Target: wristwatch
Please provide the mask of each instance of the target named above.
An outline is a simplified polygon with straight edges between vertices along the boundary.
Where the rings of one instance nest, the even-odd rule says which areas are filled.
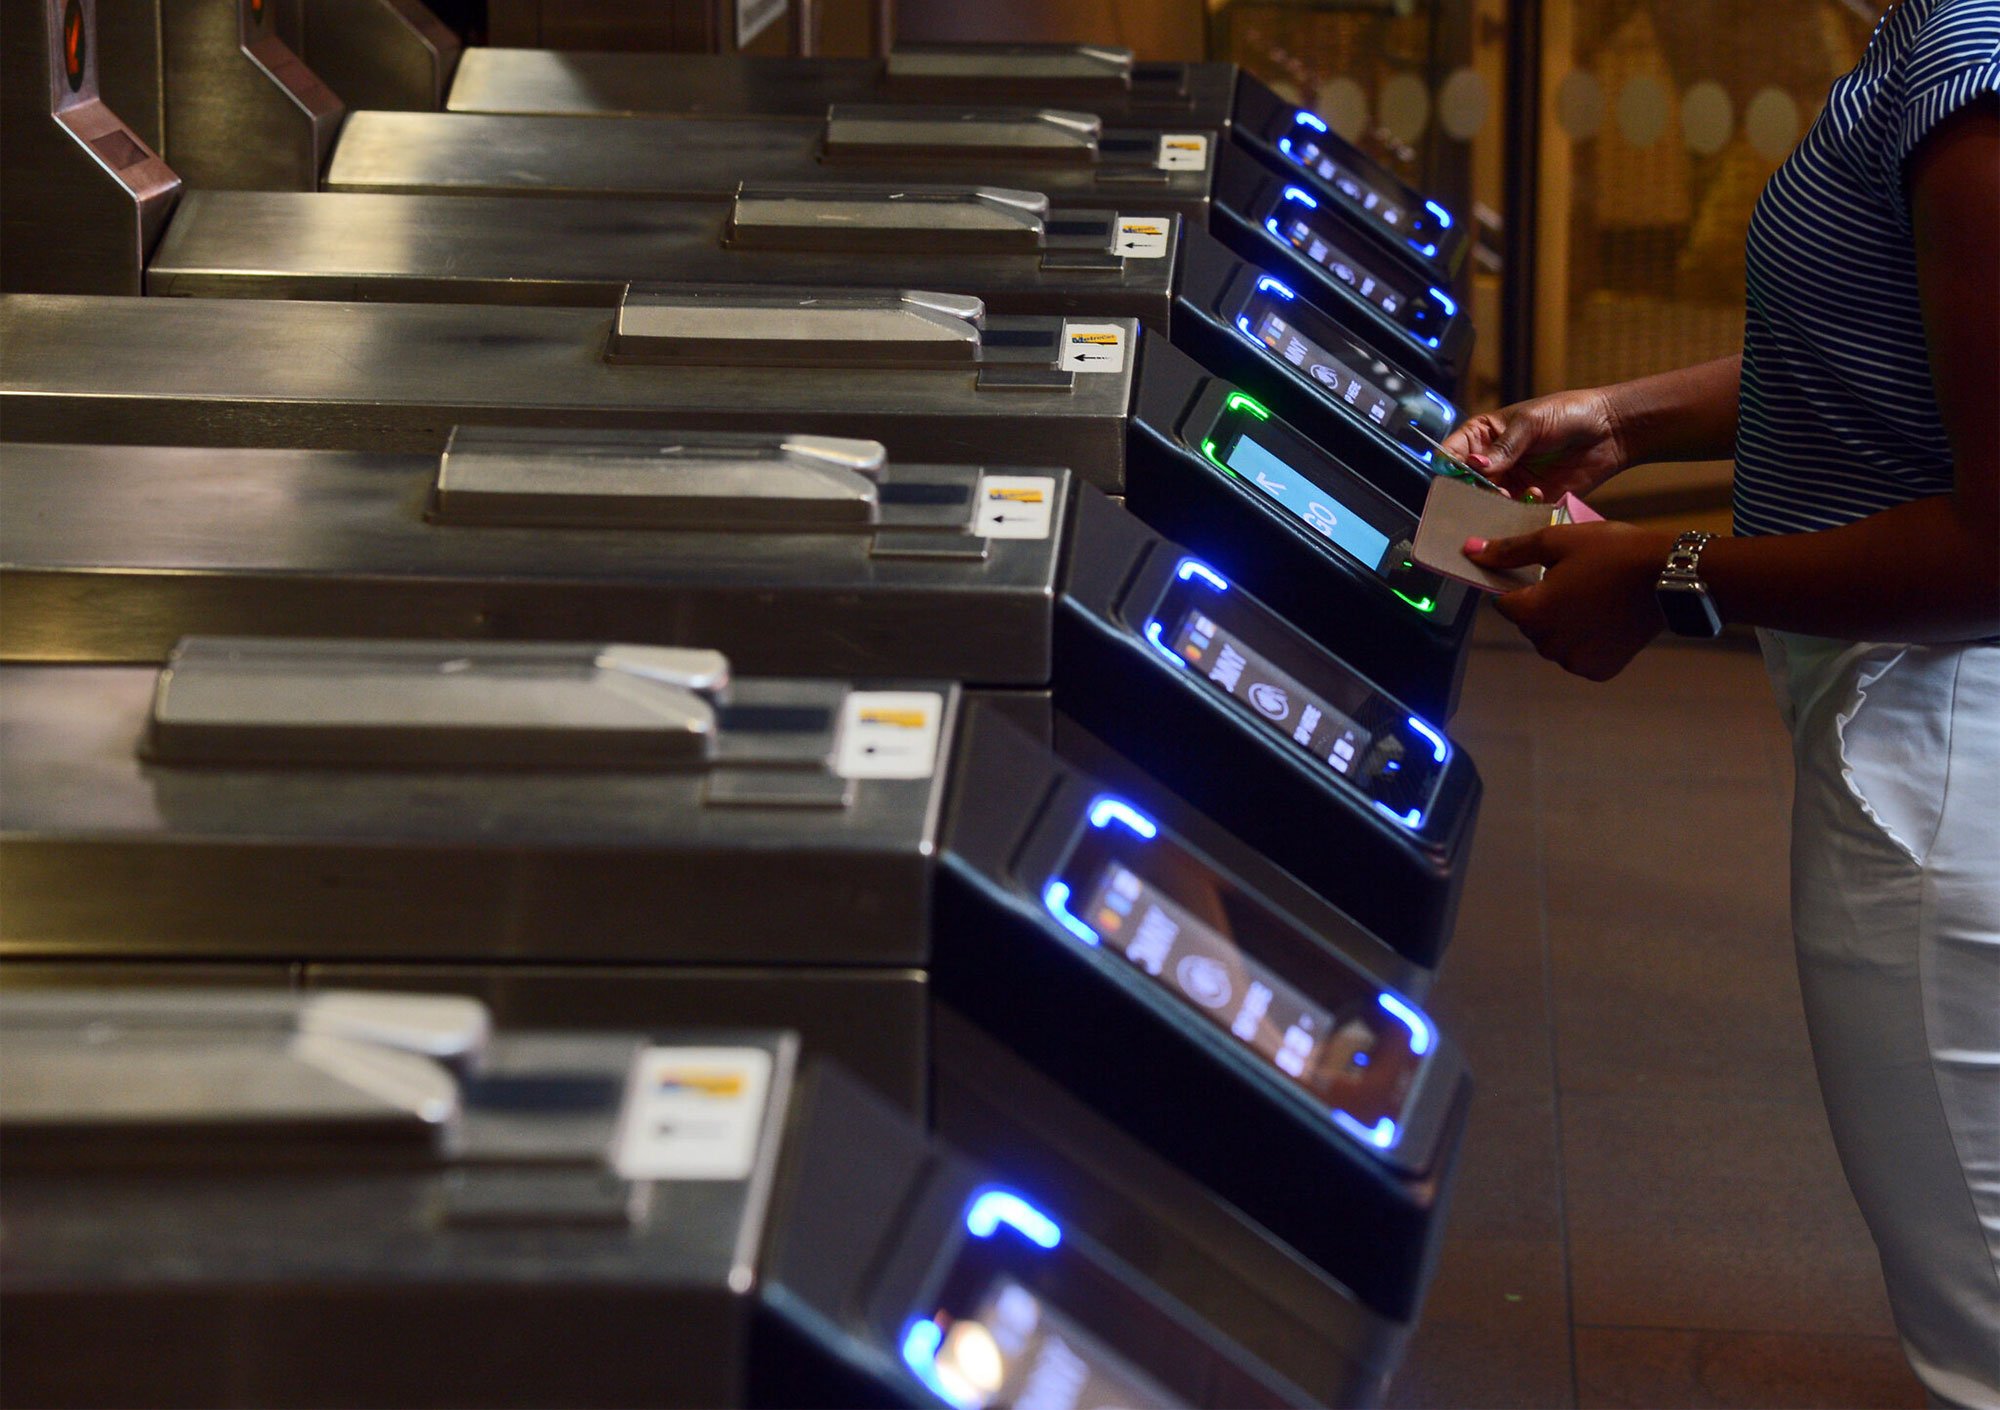
[[[1715,535],[1691,530],[1678,536],[1656,584],[1656,597],[1669,630],[1680,636],[1711,639],[1720,635],[1723,623],[1699,571],[1700,552]]]

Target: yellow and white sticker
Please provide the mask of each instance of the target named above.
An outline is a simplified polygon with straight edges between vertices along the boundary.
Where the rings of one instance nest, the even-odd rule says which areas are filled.
[[[835,759],[835,772],[846,778],[912,779],[930,777],[935,767],[944,701],[936,692],[850,691],[843,707]]]
[[[1055,478],[1047,476],[983,475],[978,486],[978,505],[974,533],[982,537],[1000,539],[1047,539],[1051,530],[1055,493]]]
[[[1172,226],[1168,217],[1141,217],[1121,216],[1118,220],[1114,243],[1114,252],[1124,257],[1137,258],[1164,258],[1167,253],[1168,234]]]
[[[1209,158],[1209,137],[1205,134],[1187,134],[1167,133],[1160,136],[1156,166],[1164,170],[1184,170],[1201,171],[1207,169]]]
[[[1063,326],[1059,366],[1065,371],[1115,373],[1123,369],[1125,357],[1125,329],[1118,324],[1090,324],[1066,322]]]
[[[626,1180],[740,1180],[748,1177],[754,1164],[770,1086],[772,1056],[766,1049],[746,1047],[652,1047],[642,1050],[636,1062],[615,1145],[614,1167]]]

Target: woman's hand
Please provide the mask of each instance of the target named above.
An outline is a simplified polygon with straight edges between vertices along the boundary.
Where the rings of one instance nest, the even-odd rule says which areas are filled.
[[[1632,463],[1610,396],[1606,388],[1564,392],[1529,400],[1470,418],[1445,438],[1444,450],[1483,472],[1511,496],[1554,502],[1567,492],[1583,496]]]
[[[1540,583],[1499,596],[1495,607],[1517,625],[1542,656],[1587,679],[1603,682],[1617,675],[1665,626],[1654,588],[1674,541],[1674,534],[1606,521],[1552,526],[1527,535],[1489,541],[1471,539],[1464,544],[1467,557],[1484,568],[1505,569],[1541,563],[1548,569]]]

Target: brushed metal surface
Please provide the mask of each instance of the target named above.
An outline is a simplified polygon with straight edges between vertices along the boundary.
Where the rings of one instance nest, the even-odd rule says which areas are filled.
[[[99,54],[99,82],[101,97],[145,145],[157,153],[164,148],[164,94],[161,62],[160,8],[157,0],[94,0]]]
[[[1155,211],[1205,218],[1211,171],[1160,171],[1153,164],[1154,134],[1105,132],[1094,162],[1026,160],[1012,153],[970,153],[943,147],[913,150],[905,161],[876,152],[863,162],[828,159],[820,130],[796,123],[762,118],[626,118],[611,124],[571,117],[440,113],[360,112],[351,116],[325,173],[324,190],[402,193],[509,194],[730,199],[741,182],[979,181],[1042,191],[1059,205],[1145,205]],[[1123,151],[1119,143],[1136,141],[1149,149],[1142,156]]]
[[[915,1117],[928,1118],[930,1000],[927,973],[917,968],[805,966],[751,968],[704,965],[567,966],[546,964],[362,965],[341,963],[306,965],[303,982],[308,991],[370,989],[467,994],[487,1004],[498,1027],[655,1031],[668,1027],[724,1024],[795,1030],[806,1053],[838,1063]],[[9,986],[15,965],[0,963],[0,989]],[[36,979],[62,967],[33,966]]]
[[[442,106],[462,47],[456,35],[417,0],[304,0],[304,39],[300,57],[349,109],[436,110]]]
[[[707,801],[704,774],[169,767],[141,762],[137,748],[157,672],[148,668],[63,666],[0,668],[0,957],[407,962],[487,962],[924,965],[928,952],[928,889],[945,778],[855,780],[848,807],[718,806]],[[787,683],[737,681],[732,699],[741,708]],[[939,759],[950,758],[955,688],[948,695]],[[735,751],[726,712],[720,751]]]
[[[1116,373],[1079,373],[1066,388],[981,387],[976,369],[719,368],[607,363],[603,358],[613,314],[606,310],[227,300],[128,299],[17,295],[0,298],[0,439],[138,444],[258,445],[436,453],[458,423],[800,431],[875,439],[902,459],[983,463],[1001,447],[1012,464],[1063,465],[1110,492],[1122,492],[1125,418],[1134,359]],[[1006,330],[1006,319],[989,318],[988,330]]]
[[[661,279],[950,289],[979,296],[994,313],[1135,316],[1164,331],[1171,306],[1178,224],[1165,257],[1124,259],[1120,268],[1046,268],[1041,249],[970,253],[940,250],[919,231],[905,231],[894,258],[864,257],[838,249],[750,248],[726,241],[731,207],[718,202],[272,192],[191,192],[185,195],[147,270],[147,290],[153,294],[225,297],[615,306],[626,283]],[[1065,221],[1097,213],[1071,210],[1051,216],[1060,240]],[[1132,214],[1159,214],[1138,197],[1125,205]]]
[[[882,59],[772,58],[683,53],[592,52],[546,48],[476,47],[464,53],[447,104],[451,111],[594,116],[753,113],[805,123],[819,123],[830,104],[841,102],[937,101],[938,87],[913,81],[890,82]],[[1236,78],[1235,65],[1219,63],[1136,64],[1130,88],[1039,80],[1016,73],[982,78],[954,75],[949,96],[956,100],[1050,102],[1091,111],[1120,126],[1217,130],[1230,126]]]
[[[21,661],[161,661],[178,637],[190,634],[374,635],[466,639],[602,639],[719,647],[741,673],[855,676],[913,674],[1024,688],[1049,680],[1053,600],[1066,516],[1056,515],[1049,539],[991,540],[984,558],[877,556],[867,532],[744,532],[441,526],[424,518],[436,458],[330,452],[0,443],[0,658]],[[941,477],[926,466],[889,466],[884,484],[931,484]]]
[[[0,48],[0,130],[4,130],[4,157],[0,157],[0,290],[127,294],[141,292],[144,263],[180,191],[181,181],[100,97],[100,37],[93,0],[0,0],[0,25],[8,39]]]
[[[205,188],[314,190],[344,113],[339,99],[306,66],[290,45],[300,22],[300,0],[160,0],[166,159],[188,184]]]

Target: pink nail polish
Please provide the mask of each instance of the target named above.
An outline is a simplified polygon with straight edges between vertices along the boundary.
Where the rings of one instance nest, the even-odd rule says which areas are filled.
[[[1467,463],[1475,469],[1484,470],[1490,468],[1492,463],[1489,457],[1479,454],[1470,454],[1465,457]]]
[[[1483,552],[1488,546],[1488,540],[1476,536],[1467,538],[1463,546],[1463,551],[1467,554],[1475,554]]]

